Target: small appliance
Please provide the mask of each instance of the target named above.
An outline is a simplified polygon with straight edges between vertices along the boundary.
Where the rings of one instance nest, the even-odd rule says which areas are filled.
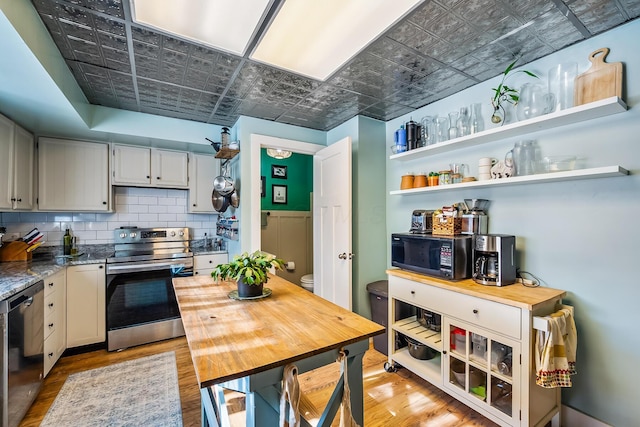
[[[488,234],[488,217],[486,210],[489,204],[489,200],[483,199],[465,199],[465,204],[468,208],[462,216],[462,234],[467,234],[471,235],[480,234]]]
[[[432,215],[434,211],[430,210],[413,210],[412,215],[410,233],[425,234],[432,232]]]
[[[503,286],[515,283],[516,279],[515,252],[515,236],[500,234],[488,234],[486,235],[476,235],[474,240],[473,251],[473,280],[480,284],[486,285]]]
[[[436,236],[428,234],[398,233],[391,235],[391,257],[392,265],[403,269],[441,278],[452,280],[466,279],[471,277],[472,245],[472,236]]]

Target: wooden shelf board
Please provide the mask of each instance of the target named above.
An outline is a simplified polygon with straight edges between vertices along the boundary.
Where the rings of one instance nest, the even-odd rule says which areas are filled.
[[[524,135],[530,133],[607,116],[627,111],[627,104],[620,97],[611,97],[605,99],[559,111],[530,119],[489,129],[478,133],[457,138],[447,141],[392,155],[388,158],[395,160],[408,161],[443,152],[470,147],[511,137]]]
[[[477,181],[429,187],[423,187],[404,190],[394,190],[390,191],[389,195],[404,195],[419,194],[431,192],[459,190],[462,189],[514,185],[515,184],[530,184],[546,182],[578,180],[596,178],[618,177],[619,176],[629,175],[629,171],[618,165],[608,166],[567,171],[539,174],[481,181]]]
[[[408,348],[403,348],[393,353],[391,357],[394,361],[433,384],[439,386],[442,382],[441,356],[439,355],[429,360],[421,360],[413,358],[408,352]]]
[[[393,329],[432,348],[440,352],[442,351],[442,344],[441,333],[424,327],[418,322],[416,316],[396,321],[392,326]]]

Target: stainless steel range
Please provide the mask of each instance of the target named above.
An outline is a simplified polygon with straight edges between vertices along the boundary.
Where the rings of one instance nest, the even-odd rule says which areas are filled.
[[[114,256],[107,259],[106,272],[107,300],[106,320],[107,330],[107,349],[110,351],[185,335],[172,283],[173,277],[193,276],[193,255],[189,246],[189,228],[118,228],[114,233],[115,247]]]

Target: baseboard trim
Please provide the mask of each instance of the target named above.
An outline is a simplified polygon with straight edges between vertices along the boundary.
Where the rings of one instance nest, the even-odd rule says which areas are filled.
[[[612,426],[589,416],[570,407],[562,405],[561,412],[561,420],[562,427],[612,427]]]

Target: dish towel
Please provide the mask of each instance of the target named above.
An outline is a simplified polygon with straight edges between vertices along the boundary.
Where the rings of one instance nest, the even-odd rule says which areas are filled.
[[[535,350],[536,374],[536,384],[545,388],[572,387],[570,376],[576,374],[575,368],[577,344],[577,333],[571,309],[564,308],[554,313],[545,317],[549,325],[549,331],[537,331]]]
[[[348,370],[347,355],[344,350],[341,350],[339,354],[338,361],[341,365],[344,386],[340,411],[340,427],[359,427],[352,414],[350,389],[348,381]]]
[[[280,400],[280,413],[279,426],[284,427],[286,419],[286,411],[287,403],[289,406],[289,414],[288,427],[300,427],[300,421],[299,404],[301,394],[298,379],[297,380],[298,371],[296,365],[289,364],[284,367],[282,386],[282,392]]]

